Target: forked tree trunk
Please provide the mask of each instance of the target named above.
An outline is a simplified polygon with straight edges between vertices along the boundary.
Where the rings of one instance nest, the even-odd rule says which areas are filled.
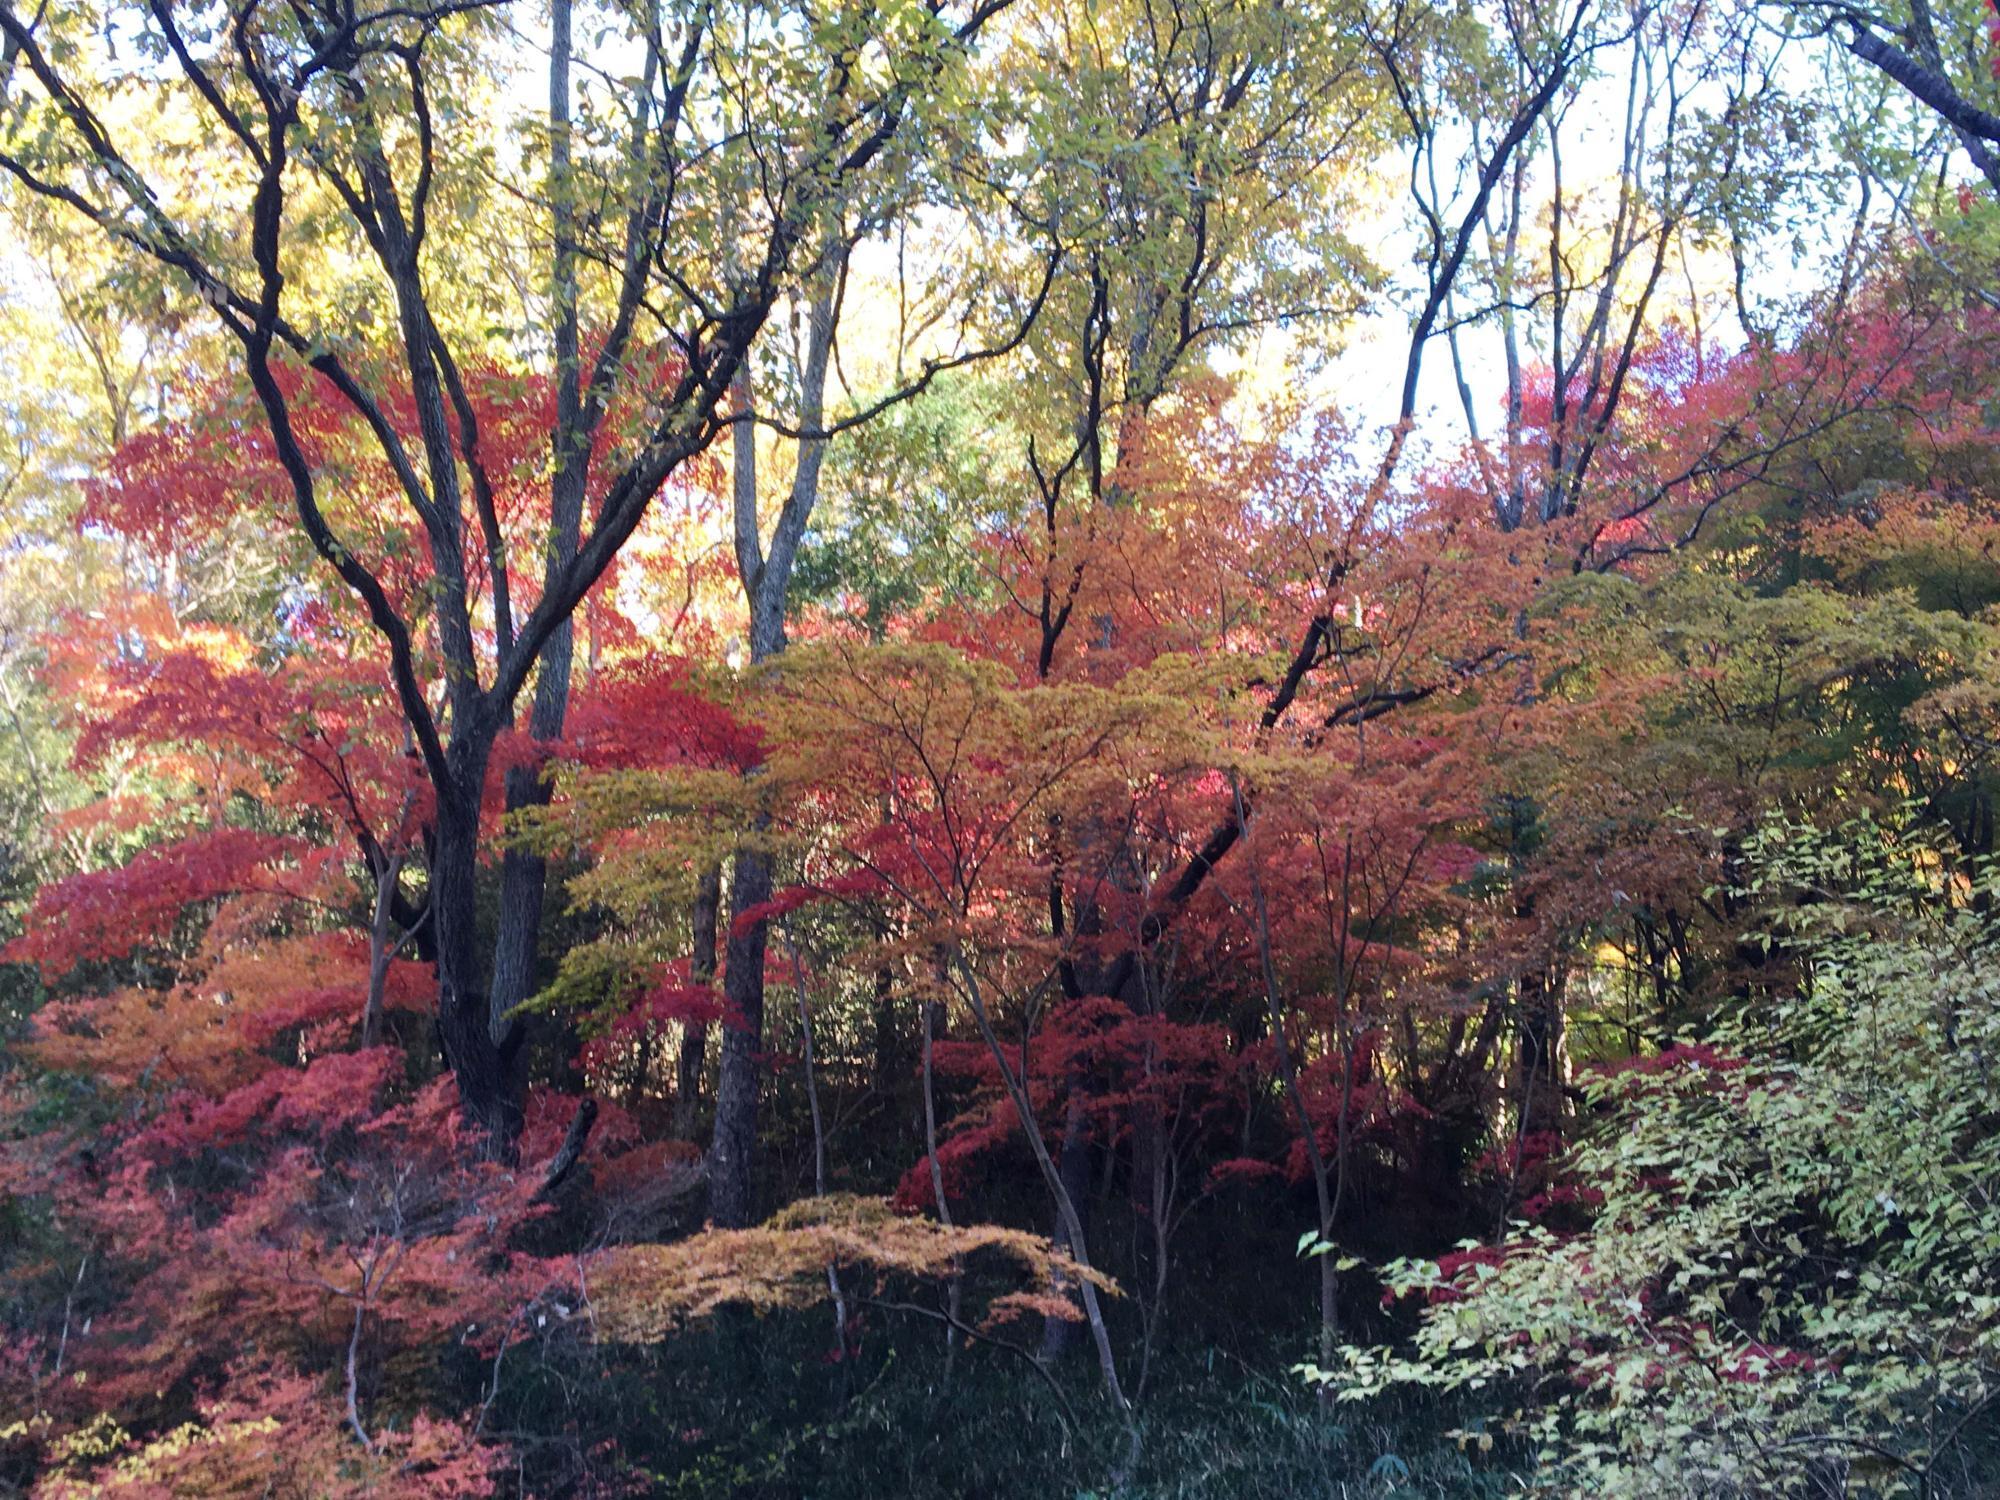
[[[591,445],[583,429],[574,210],[570,201],[571,119],[570,75],[572,24],[572,0],[553,0],[549,85],[550,175],[554,229],[552,288],[557,412],[552,442],[551,525],[545,568],[544,589],[573,563],[578,551]],[[547,863],[540,855],[509,849],[503,857],[489,1024],[497,1045],[505,1045],[518,1024],[510,1013],[534,992],[546,895]],[[540,654],[529,731],[535,742],[550,742],[562,736],[570,693],[574,647],[574,623],[567,617],[551,633]],[[506,779],[506,809],[510,813],[549,802],[549,787],[536,770],[516,768]]]

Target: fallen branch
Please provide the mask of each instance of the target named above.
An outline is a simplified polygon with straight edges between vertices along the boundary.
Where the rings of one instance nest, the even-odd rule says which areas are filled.
[[[581,1099],[562,1143],[546,1169],[537,1197],[544,1197],[550,1194],[568,1177],[582,1154],[598,1114],[598,1104],[594,1098],[587,1096]]]

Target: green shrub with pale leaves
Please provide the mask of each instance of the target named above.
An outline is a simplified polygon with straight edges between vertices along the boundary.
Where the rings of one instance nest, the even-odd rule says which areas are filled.
[[[1415,1337],[1398,1347],[1346,1349],[1333,1367],[1302,1370],[1352,1401],[1409,1385],[1459,1391],[1490,1407],[1490,1418],[1458,1435],[1482,1447],[1499,1431],[1531,1439],[1540,1458],[1536,1482],[1553,1493],[1641,1496],[1994,1494],[2000,1477],[2000,1003],[2000,871],[1966,866],[1917,833],[1863,821],[1830,833],[1792,825],[1767,827],[1750,849],[1772,981],[1737,999],[1702,1042],[1673,1047],[1592,1082],[1593,1123],[1566,1162],[1569,1183],[1597,1205],[1587,1230],[1567,1235],[1516,1222],[1504,1244],[1385,1268],[1390,1297],[1419,1299]]]

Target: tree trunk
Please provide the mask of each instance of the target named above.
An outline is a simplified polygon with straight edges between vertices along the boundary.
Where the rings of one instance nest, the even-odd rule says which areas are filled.
[[[396,901],[397,888],[404,862],[400,849],[394,856],[385,856],[385,863],[375,869],[376,888],[370,926],[369,971],[362,1026],[361,1041],[364,1048],[377,1046],[383,1026],[387,973],[396,947],[390,943]]]
[[[892,1101],[899,1096],[904,1068],[900,1039],[897,1034],[894,998],[894,975],[885,963],[877,968],[874,977],[871,1015],[873,1036],[872,1088],[884,1100]]]
[[[708,1159],[709,1217],[720,1228],[744,1227],[754,1222],[754,1168],[763,1039],[764,969],[769,924],[763,921],[741,922],[746,912],[769,901],[772,885],[770,860],[762,850],[746,847],[737,852],[731,886],[731,924],[726,949],[724,1001],[714,1127]]]
[[[1523,974],[1518,983],[1517,1048],[1515,1070],[1518,1138],[1539,1132],[1561,1132],[1565,1112],[1562,1069],[1563,1010],[1561,988],[1556,975],[1548,967],[1536,967]]]
[[[685,1022],[677,1061],[674,1109],[674,1132],[677,1139],[690,1140],[694,1138],[699,1105],[700,1083],[705,1060],[709,1028],[705,1022]],[[716,977],[717,925],[720,903],[720,865],[710,865],[701,874],[692,910],[693,936],[691,979],[696,986],[712,985]]]
[[[571,0],[554,0],[550,72],[550,180],[555,230],[552,287],[557,410],[552,442],[551,527],[545,568],[544,591],[577,556],[590,455],[588,438],[583,429],[573,210],[569,201]],[[491,997],[490,1026],[497,1045],[504,1045],[516,1024],[509,1014],[534,991],[546,889],[546,862],[541,856],[509,849],[503,860]],[[574,647],[574,621],[567,617],[552,631],[540,655],[529,731],[535,742],[549,742],[562,736],[570,690]],[[536,768],[518,768],[507,775],[506,809],[510,813],[549,802],[549,789]]]
[[[512,1157],[522,1121],[522,1105],[510,1071],[508,1051],[495,1041],[490,1024],[489,997],[482,982],[477,923],[479,796],[491,740],[453,745],[454,786],[438,789],[430,863],[430,912],[436,938],[439,1040],[458,1087],[465,1116],[485,1137],[487,1148],[505,1160]]]
[[[953,1223],[938,1154],[937,1119],[934,1073],[934,1047],[936,1034],[943,1022],[944,1008],[941,1002],[925,999],[921,1007],[921,1077],[923,1128],[927,1165],[939,1223],[949,1229]],[[945,1312],[943,1381],[948,1388],[951,1384],[962,1311],[963,1278],[956,1266],[948,1284]]]
[[[751,1222],[763,1005],[763,970],[767,935],[764,923],[755,923],[753,933],[739,934],[736,919],[749,907],[769,900],[770,863],[759,853],[739,848],[733,865],[714,1123],[707,1158],[710,1219],[720,1227],[744,1227]],[[739,576],[750,612],[749,647],[753,666],[768,653],[768,611],[760,611],[766,569],[759,529],[754,428],[748,419],[755,410],[751,361],[744,359],[731,386],[732,411],[741,419],[732,432],[732,505]],[[782,648],[782,615],[777,634]]]
[[[772,890],[772,863],[767,853],[753,844],[737,850],[731,888],[731,920],[726,949],[724,1014],[716,1098],[716,1115],[708,1161],[710,1219],[721,1227],[742,1227],[752,1222],[767,922],[743,920],[745,914],[769,901]],[[749,614],[749,655],[753,667],[784,652],[786,596],[798,547],[817,500],[826,439],[802,439],[793,480],[765,553],[761,536],[756,485],[752,373],[747,355],[731,387],[733,408],[740,418],[732,439],[734,548]],[[812,305],[809,342],[801,370],[800,426],[809,432],[821,424],[843,254],[836,259]],[[768,818],[760,813],[753,828],[758,836],[769,828]]]
[[[503,855],[488,1026],[496,1046],[518,1046],[521,1021],[510,1013],[534,993],[546,897],[547,863],[541,855],[510,849]],[[537,742],[559,739],[565,722],[571,675],[573,629],[567,620],[552,635],[542,657],[529,732]],[[506,807],[508,814],[548,804],[551,790],[537,768],[514,768],[506,779]]]
[[[1053,1203],[1053,1237],[1080,1261],[1087,1258],[1087,1230],[1091,1192],[1091,1157],[1088,1120],[1085,1107],[1090,1088],[1088,1078],[1073,1072],[1066,1084],[1067,1101],[1063,1131],[1056,1162],[1060,1190]],[[1045,1364],[1060,1360],[1069,1348],[1075,1321],[1051,1316],[1044,1319],[1039,1356]],[[1057,1292],[1068,1290],[1059,1283]]]

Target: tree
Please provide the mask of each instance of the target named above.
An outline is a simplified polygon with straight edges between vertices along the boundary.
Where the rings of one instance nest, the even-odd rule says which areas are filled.
[[[603,265],[591,311],[602,340],[587,376],[559,355],[561,402],[550,441],[562,487],[540,598],[516,620],[508,544],[491,506],[492,475],[436,288],[450,226],[431,211],[465,166],[470,117],[452,107],[493,13],[491,8],[363,11],[324,8],[285,17],[223,7],[195,19],[155,10],[129,16],[145,50],[134,60],[98,45],[115,28],[85,19],[0,13],[9,59],[9,128],[0,163],[26,189],[56,201],[171,273],[182,291],[208,304],[237,345],[308,540],[364,605],[389,654],[397,697],[434,791],[429,893],[438,959],[440,1038],[467,1107],[503,1153],[520,1123],[502,1038],[496,1040],[474,918],[480,806],[496,740],[546,650],[636,527],[659,489],[730,420],[719,405],[774,303],[821,247],[820,222],[885,155],[908,118],[952,96],[958,57],[999,7],[987,4],[956,18],[928,8],[887,18],[856,11],[793,24],[782,10],[758,11],[742,39],[754,63],[716,32],[706,7],[621,24],[644,63],[620,133],[592,165],[609,210],[585,252]],[[336,531],[299,433],[284,371],[291,360],[311,367],[367,425],[419,525],[434,576],[422,618],[397,607],[372,559]],[[122,138],[107,102],[164,67],[185,107],[216,134],[219,180],[243,184],[236,205],[190,202]],[[369,261],[396,353],[379,363],[360,357],[300,292],[297,276],[311,200],[328,202],[339,237]],[[646,417],[608,467],[591,525],[567,559],[569,526],[614,396],[645,405]],[[731,285],[704,263],[702,228],[753,162],[761,185],[754,216],[734,223],[742,272]],[[468,501],[492,585],[488,617],[476,623],[468,569]],[[558,229],[560,343],[573,340],[566,230]],[[575,159],[556,164],[558,219],[573,212]],[[716,109],[733,98],[743,126],[718,143]],[[405,399],[415,412],[415,435],[399,432],[386,407]],[[443,708],[434,710],[424,679],[442,680]],[[880,47],[880,68],[842,61]]]

